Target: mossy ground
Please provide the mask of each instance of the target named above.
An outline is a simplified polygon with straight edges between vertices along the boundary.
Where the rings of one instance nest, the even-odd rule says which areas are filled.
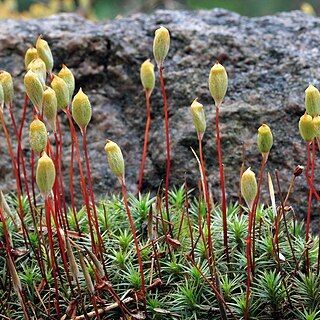
[[[153,319],[221,319],[216,296],[197,268],[188,261],[187,254],[192,257],[203,274],[211,281],[206,250],[207,229],[205,225],[206,211],[205,203],[191,192],[187,195],[183,187],[173,189],[170,193],[170,219],[174,226],[172,239],[169,246],[164,237],[160,214],[166,219],[165,210],[159,198],[147,195],[138,199],[133,196],[128,198],[139,240],[143,262],[146,285],[150,286],[147,296],[147,308],[149,317]],[[291,250],[282,215],[279,226],[278,250],[275,246],[275,216],[272,209],[259,206],[257,211],[256,224],[255,268],[250,299],[250,319],[319,319],[320,287],[320,279],[318,271],[318,252],[319,240],[317,236],[313,237],[309,248],[310,270],[308,275],[305,269],[305,237],[303,223],[296,221],[290,210],[285,215],[294,253]],[[86,261],[88,269],[95,286],[95,295],[98,309],[106,307],[116,302],[107,287],[111,286],[118,296],[129,301],[126,305],[134,317],[137,313],[136,305],[141,287],[141,279],[132,235],[123,201],[120,197],[113,196],[108,199],[101,201],[97,209],[100,229],[105,249],[104,258],[108,280],[97,277],[96,268],[88,254]],[[15,262],[27,306],[35,319],[56,319],[56,313],[53,301],[54,295],[54,284],[46,249],[48,245],[45,224],[43,226],[43,236],[39,240],[34,228],[27,200],[23,198],[25,219],[31,243],[26,247],[21,232],[17,232],[11,218],[6,223],[12,244],[13,255],[17,257]],[[243,318],[245,310],[247,267],[246,253],[247,217],[246,209],[236,204],[228,204],[228,240],[231,260],[229,265],[226,263],[223,244],[221,211],[219,206],[214,206],[211,215],[213,244],[216,264],[223,297],[238,319]],[[79,280],[83,304],[81,303],[76,284],[72,279],[72,290],[67,280],[66,273],[57,245],[55,253],[60,274],[58,278],[60,306],[63,314],[67,313],[69,319],[74,309],[77,316],[84,314],[83,306],[88,314],[93,308],[83,275],[80,271]],[[13,319],[23,319],[23,313],[19,300],[13,288],[3,251],[1,249],[0,260],[0,314]],[[72,212],[68,212],[69,229],[68,234],[79,267],[81,271],[77,250],[83,250],[86,254],[85,247],[91,248],[86,210],[81,208],[77,214],[81,232],[80,236],[76,231],[76,227]],[[101,314],[101,319],[121,319],[125,315],[118,306]],[[34,254],[39,251],[39,245],[42,253],[48,285],[44,285],[40,269]],[[8,201],[13,213],[18,205],[14,196],[8,196]],[[2,249],[4,244],[3,227],[1,222],[0,227],[0,242]],[[38,223],[43,212],[39,205],[37,215]],[[57,244],[57,236],[54,232],[54,240]],[[228,319],[232,316],[227,311]],[[202,229],[204,240],[200,234]]]

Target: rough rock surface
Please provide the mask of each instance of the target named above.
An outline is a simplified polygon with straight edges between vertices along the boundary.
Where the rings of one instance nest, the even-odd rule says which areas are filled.
[[[256,146],[256,131],[264,121],[272,128],[274,135],[274,146],[269,157],[268,168],[274,178],[274,169],[279,169],[282,190],[286,193],[295,165],[306,163],[305,145],[300,136],[298,129],[299,118],[304,112],[304,92],[309,82],[319,87],[320,29],[320,19],[311,17],[299,12],[293,12],[258,18],[248,18],[222,10],[193,12],[179,11],[159,11],[152,15],[139,14],[107,22],[93,23],[76,15],[62,14],[39,20],[0,20],[0,68],[13,73],[16,92],[14,111],[18,122],[22,112],[23,96],[24,54],[28,47],[34,44],[38,35],[42,33],[50,45],[54,56],[57,71],[63,62],[75,72],[77,88],[81,87],[89,95],[93,108],[93,117],[88,129],[88,137],[94,189],[97,196],[102,196],[119,188],[118,183],[109,171],[103,148],[106,138],[116,141],[122,148],[126,164],[126,180],[130,190],[135,192],[139,172],[145,122],[145,100],[139,77],[140,64],[147,58],[152,58],[152,47],[154,30],[163,24],[171,31],[171,45],[164,72],[170,111],[170,131],[172,146],[172,166],[171,185],[181,185],[186,172],[189,184],[195,186],[199,177],[198,167],[189,147],[197,148],[197,141],[188,107],[196,96],[205,105],[208,127],[204,139],[205,160],[214,197],[219,198],[217,154],[214,127],[215,113],[207,83],[210,68],[217,59],[226,67],[229,75],[229,87],[226,98],[220,110],[223,155],[228,200],[237,198],[242,145],[245,144],[246,167],[251,166],[258,176],[261,158]],[[157,189],[165,174],[166,159],[162,96],[158,81],[151,100],[152,119],[144,183],[144,190]],[[2,130],[0,145],[1,156],[0,169],[2,187],[8,190],[14,190],[13,172]],[[296,205],[296,210],[302,216],[307,205],[307,190],[305,180],[302,175],[297,180],[290,203]],[[23,143],[26,159],[30,156],[27,128],[32,118],[30,104],[28,118],[25,126]],[[68,132],[64,142],[64,167],[67,173],[70,152]],[[68,131],[66,116],[62,113],[60,117],[64,131]],[[264,198],[268,199],[266,181],[263,185]],[[79,184],[76,182],[76,190],[79,195]],[[8,116],[7,121],[9,128],[11,124]],[[313,216],[318,214],[314,209]]]

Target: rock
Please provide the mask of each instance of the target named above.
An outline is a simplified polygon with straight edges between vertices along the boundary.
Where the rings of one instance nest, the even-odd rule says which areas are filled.
[[[186,174],[189,186],[196,187],[199,176],[198,167],[190,148],[197,150],[197,141],[188,107],[196,96],[205,107],[208,127],[204,139],[204,156],[209,179],[215,200],[220,198],[218,162],[214,126],[215,113],[207,82],[210,67],[218,60],[226,67],[229,77],[229,86],[226,98],[220,110],[220,122],[228,201],[237,200],[243,143],[245,147],[246,167],[250,166],[259,175],[261,157],[256,146],[256,135],[258,127],[264,122],[270,126],[274,135],[274,146],[270,154],[267,169],[271,173],[276,191],[275,169],[279,170],[283,196],[287,191],[295,168],[298,164],[305,165],[307,160],[305,147],[298,130],[298,121],[304,110],[304,92],[309,82],[319,87],[320,29],[320,20],[297,11],[258,18],[247,18],[231,12],[216,9],[211,11],[158,11],[152,15],[138,14],[112,21],[94,23],[73,14],[61,14],[38,20],[0,20],[0,68],[13,73],[16,93],[13,109],[19,124],[23,107],[24,52],[35,42],[38,35],[42,33],[51,46],[55,61],[55,72],[59,70],[63,63],[73,70],[76,77],[76,86],[89,95],[93,109],[93,117],[88,129],[88,145],[95,195],[99,197],[119,190],[119,184],[109,171],[104,150],[105,139],[109,138],[119,144],[123,151],[126,165],[126,180],[130,191],[135,193],[139,174],[145,124],[145,100],[139,76],[140,65],[146,58],[153,58],[152,49],[154,30],[163,24],[171,31],[171,46],[165,65],[164,74],[168,98],[172,149],[171,185],[182,185]],[[165,179],[166,159],[162,96],[157,75],[156,87],[151,98],[152,117],[144,182],[144,190],[156,191],[161,181]],[[8,191],[14,190],[15,184],[11,162],[1,130],[1,187]],[[302,217],[307,208],[308,189],[303,175],[298,177],[288,204],[294,205],[297,214]],[[70,153],[70,139],[68,123],[65,114],[59,114],[64,133],[63,164],[67,187]],[[32,119],[32,109],[30,104],[23,134],[23,147],[26,159],[30,158],[28,138],[28,127]],[[263,180],[262,191],[263,199],[269,204],[267,181]],[[75,192],[80,195],[79,178],[76,174]],[[6,120],[12,137],[14,137],[10,120],[6,114]],[[319,214],[314,210],[314,218]]]

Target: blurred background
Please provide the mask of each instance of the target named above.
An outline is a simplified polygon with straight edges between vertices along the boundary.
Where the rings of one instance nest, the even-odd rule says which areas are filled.
[[[211,9],[216,7],[223,8],[234,11],[247,16],[258,16],[272,14],[277,12],[295,10],[301,10],[309,14],[314,15],[320,14],[320,0],[309,0],[307,2],[296,0],[40,0],[0,0],[0,18],[25,17],[41,17],[60,12],[78,12],[88,18],[95,20],[107,20],[137,12],[151,12],[157,9],[186,9],[190,10],[203,9]]]

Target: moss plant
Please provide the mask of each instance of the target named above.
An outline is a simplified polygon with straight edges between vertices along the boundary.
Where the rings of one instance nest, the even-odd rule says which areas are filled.
[[[306,114],[301,117],[299,124],[300,133],[306,144],[306,167],[295,168],[287,191],[280,181],[278,171],[275,171],[276,185],[272,180],[272,174],[267,175],[272,207],[267,207],[258,201],[263,190],[262,177],[273,142],[272,130],[264,123],[258,130],[257,143],[262,159],[258,182],[250,169],[242,173],[241,192],[247,204],[227,203],[225,194],[218,112],[227,90],[228,78],[224,67],[218,63],[210,71],[209,90],[215,102],[219,168],[222,196],[222,204],[214,203],[210,194],[202,147],[206,124],[203,106],[195,99],[190,109],[199,144],[199,156],[194,152],[198,162],[200,174],[199,190],[188,189],[187,178],[198,182],[198,177],[181,177],[184,185],[169,190],[170,158],[170,144],[167,101],[162,70],[170,45],[169,31],[162,27],[156,31],[154,42],[154,56],[159,69],[165,112],[167,151],[167,169],[165,194],[140,193],[137,198],[126,192],[124,156],[118,145],[108,140],[105,149],[111,171],[121,182],[122,196],[112,194],[98,200],[94,198],[86,139],[86,132],[92,113],[89,97],[80,90],[73,99],[71,116],[70,108],[75,82],[72,72],[64,65],[58,76],[52,76],[53,60],[49,44],[40,36],[35,47],[28,50],[25,57],[25,81],[26,95],[20,123],[16,123],[13,111],[19,112],[20,108],[12,108],[14,100],[13,79],[7,71],[0,71],[0,119],[7,146],[3,151],[10,155],[16,184],[16,192],[5,196],[0,189],[0,317],[7,319],[177,319],[319,319],[320,261],[320,237],[311,233],[311,203],[314,197],[320,203],[320,197],[314,185],[316,170],[316,143],[319,135],[318,90],[310,85],[306,92]],[[309,187],[307,221],[297,221],[294,209],[288,205],[289,197],[294,195],[294,184],[303,171]],[[71,160],[68,168],[70,177],[71,208],[64,194],[64,178],[61,165],[64,154],[63,133],[59,122],[64,115],[68,118],[71,135]],[[155,80],[152,64],[148,61],[141,66],[141,80],[148,99],[154,88]],[[73,160],[75,155],[79,167],[82,201],[76,204],[73,195]],[[21,140],[25,122],[30,123],[30,148],[32,152],[31,163],[25,160]],[[9,110],[14,136],[9,135],[4,113]],[[34,118],[27,119],[28,95],[34,106]],[[147,119],[143,159],[145,154],[150,112],[147,99]],[[74,122],[78,125],[83,138],[83,153],[79,147],[80,132],[75,128]],[[17,139],[17,154],[14,153],[11,140]],[[81,162],[84,153],[86,168]],[[57,106],[64,111],[58,114]],[[26,175],[31,168],[31,176]],[[142,179],[140,174],[139,191]],[[49,76],[46,80],[45,69]]]
[[[145,132],[144,140],[144,144],[142,156],[140,175],[139,176],[138,193],[141,191],[146,157],[148,140],[148,135],[150,126],[151,116],[150,101],[150,97],[155,85],[155,81],[154,66],[148,58],[141,66],[140,72],[140,76],[142,84],[145,90],[146,101],[147,117]]]
[[[170,215],[169,210],[168,197],[170,177],[170,169],[171,165],[170,154],[170,146],[169,123],[169,119],[167,98],[163,74],[163,65],[166,57],[169,51],[170,45],[170,35],[169,30],[162,26],[156,30],[153,45],[153,52],[159,71],[159,76],[160,80],[164,106],[165,129],[166,137],[167,166],[166,169],[165,192],[165,198],[166,212],[167,218],[170,223]],[[172,236],[172,227],[169,222],[169,229]]]
[[[230,261],[228,244],[227,227],[226,202],[226,196],[225,185],[224,172],[222,158],[221,142],[219,124],[219,109],[227,91],[228,83],[228,78],[227,73],[224,67],[217,61],[210,71],[209,78],[209,89],[213,99],[215,103],[215,110],[216,114],[215,123],[216,131],[217,147],[219,166],[220,180],[221,192],[222,204],[223,226],[223,238],[225,250],[226,258],[228,262]]]
[[[249,212],[249,216],[248,231],[246,243],[247,268],[247,279],[246,302],[246,306],[245,319],[249,319],[249,300],[251,281],[251,271],[253,276],[255,275],[255,268],[256,240],[256,217],[261,186],[262,181],[264,172],[269,154],[273,144],[273,136],[271,131],[269,127],[264,123],[258,130],[257,140],[258,148],[262,155],[261,167],[260,172],[258,183],[255,192],[256,193],[251,207]]]
[[[122,188],[122,193],[132,233],[136,249],[140,272],[141,282],[142,299],[144,306],[145,316],[147,317],[146,301],[145,290],[145,282],[143,266],[142,262],[140,249],[134,225],[132,218],[131,211],[130,211],[127,199],[127,194],[124,175],[125,171],[124,161],[121,150],[117,144],[109,140],[108,139],[105,146],[105,150],[111,171],[119,180],[121,184]]]

